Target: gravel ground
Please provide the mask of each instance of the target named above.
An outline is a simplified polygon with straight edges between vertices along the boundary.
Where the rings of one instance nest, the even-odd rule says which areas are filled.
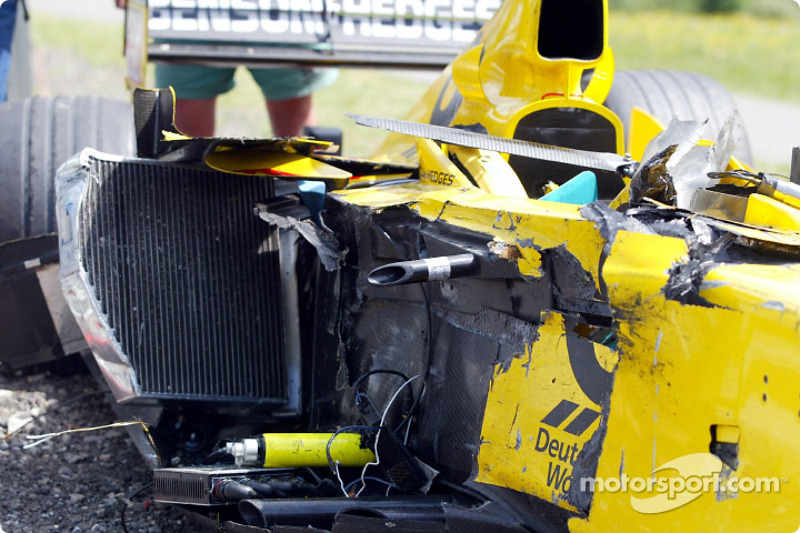
[[[182,513],[174,507],[150,503],[152,492],[146,488],[129,505],[125,504],[134,493],[152,481],[150,473],[124,429],[108,429],[64,435],[27,450],[22,447],[31,442],[27,436],[114,423],[116,419],[104,394],[99,393],[93,378],[86,373],[77,373],[69,376],[41,373],[29,375],[0,376],[0,471],[5,497],[0,500],[0,533],[33,532],[123,532],[122,507],[126,505],[125,522],[129,532],[166,533],[192,530]],[[4,439],[22,421],[40,413],[45,413],[16,434]],[[70,399],[92,392],[96,393],[56,410],[52,410]]]

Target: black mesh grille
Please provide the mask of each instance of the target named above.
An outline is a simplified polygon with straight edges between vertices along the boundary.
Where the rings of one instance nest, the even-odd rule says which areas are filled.
[[[80,211],[82,263],[116,340],[132,363],[143,397],[209,400],[257,399],[274,404],[284,403],[287,397],[282,331],[278,250],[272,228],[253,215],[253,204],[272,195],[272,182],[258,178],[228,175],[202,169],[137,162],[112,162],[92,159],[92,175]]]
[[[208,476],[193,475],[193,473],[186,473],[157,470],[153,473],[154,488],[154,500],[165,502],[177,502],[195,504],[208,504],[211,499],[211,489],[208,485]]]

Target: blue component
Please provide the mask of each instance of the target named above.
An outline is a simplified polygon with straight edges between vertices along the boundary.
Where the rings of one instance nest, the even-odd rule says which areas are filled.
[[[5,1],[0,1],[0,102],[5,102],[7,98],[7,94],[8,74],[11,62],[11,46],[13,38],[16,16],[17,0],[7,0]]]
[[[598,188],[596,175],[590,171],[585,171],[580,173],[562,185],[557,189],[543,196],[538,199],[554,202],[582,205],[596,201],[598,198]]]
[[[312,219],[315,223],[319,223],[319,214],[324,206],[326,191],[326,187],[325,183],[321,181],[301,180],[298,184],[298,189],[301,199],[311,213]]]

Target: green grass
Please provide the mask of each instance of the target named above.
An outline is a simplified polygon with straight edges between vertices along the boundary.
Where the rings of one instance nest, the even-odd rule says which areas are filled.
[[[122,52],[122,25],[57,19],[38,12],[30,20],[30,32],[33,54],[35,90],[52,94],[93,94],[122,99],[130,98],[124,87],[125,61]],[[315,94],[315,106],[319,124],[341,127],[344,131],[345,153],[352,156],[367,156],[385,135],[381,132],[357,126],[342,114],[346,111],[373,115],[401,117],[414,104],[428,84],[403,77],[390,71],[341,69],[339,79],[331,86]],[[217,133],[222,136],[241,137],[265,137],[271,134],[264,102],[259,89],[244,69],[239,69],[236,78],[238,88],[219,97],[217,112]],[[152,66],[148,71],[147,82],[153,84]]]
[[[732,91],[785,100],[797,100],[797,88],[800,84],[800,25],[799,21],[756,17],[744,14],[726,15],[703,15],[680,13],[613,13],[610,19],[610,38],[617,62],[617,68],[662,68],[697,71],[715,78]]]
[[[122,56],[123,48],[123,29],[121,25],[100,23],[88,21],[77,21],[52,17],[40,12],[31,13],[29,25],[31,42],[34,48],[42,51],[53,50],[67,51],[80,57],[94,67],[117,67],[124,68],[125,61]]]
[[[355,69],[340,69],[338,78],[334,84],[314,94],[314,104],[318,124],[343,128],[344,154],[362,157],[369,155],[387,134],[378,130],[358,126],[344,115],[344,111],[368,115],[401,118],[421,96],[428,84],[390,71]],[[232,136],[269,136],[270,132],[265,106],[259,88],[244,69],[239,69],[236,76],[237,88],[218,99],[218,134]],[[256,130],[244,131],[249,118],[250,122],[256,121]]]
[[[703,11],[702,7],[703,3],[708,3],[708,0],[660,0],[609,0],[610,8],[615,11],[639,12],[644,11],[673,11],[695,13]],[[800,18],[800,9],[793,0],[718,0],[716,4],[738,5],[739,12],[762,17],[784,18],[789,17]]]

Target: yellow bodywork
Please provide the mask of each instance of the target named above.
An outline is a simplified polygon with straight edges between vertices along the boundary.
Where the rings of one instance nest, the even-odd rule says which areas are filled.
[[[484,483],[505,486],[524,493],[540,495],[563,507],[578,512],[580,508],[565,499],[573,479],[574,466],[583,450],[598,429],[602,408],[582,390],[572,370],[566,340],[568,333],[563,315],[553,312],[543,315],[538,338],[528,346],[526,352],[515,358],[508,369],[498,368],[488,396],[482,437],[483,441],[478,458],[479,472],[476,481]],[[599,373],[607,374],[615,369],[617,354],[605,346],[598,344],[593,347],[603,353],[593,354],[598,362]]]
[[[544,500],[571,513],[568,525],[572,531],[796,531],[800,523],[800,364],[800,217],[795,198],[761,196],[752,186],[744,220],[720,219],[649,202],[655,217],[684,217],[696,232],[685,238],[650,230],[626,212],[629,182],[616,198],[584,206],[531,199],[505,154],[439,144],[433,140],[393,134],[375,153],[374,160],[418,164],[419,179],[334,191],[337,200],[377,211],[400,206],[424,218],[491,236],[485,251],[515,264],[524,280],[544,279],[548,251],[563,248],[583,269],[584,282],[595,285],[595,302],[609,306],[612,320],[604,326],[589,325],[576,314],[552,309],[542,312],[536,333],[509,363],[497,363],[488,392],[472,482],[503,487]],[[449,66],[406,118],[415,122],[473,128],[495,136],[513,138],[522,120],[541,111],[570,108],[594,114],[612,126],[614,151],[641,159],[648,143],[664,127],[644,110],[634,110],[630,131],[624,133],[621,120],[602,104],[610,88],[614,65],[606,28],[607,3],[598,1],[598,49],[582,58],[546,58],[537,46],[543,1],[506,0],[472,45]],[[745,251],[736,257],[720,257],[702,235],[709,226]],[[691,299],[681,299],[684,284],[696,293]],[[591,81],[584,85],[581,77],[592,70]],[[730,169],[744,166],[732,158]]]
[[[592,402],[578,385],[568,357],[567,337],[577,335],[565,327],[568,318],[556,311],[544,314],[538,334],[507,368],[497,367],[486,405],[475,481],[512,488],[576,512],[569,524],[573,531],[679,530],[704,532],[710,528],[731,531],[794,531],[800,523],[800,490],[795,465],[800,463],[800,377],[796,360],[800,346],[800,264],[792,261],[780,264],[719,263],[704,276],[699,292],[708,305],[689,305],[666,299],[664,292],[671,269],[690,260],[684,239],[621,230],[609,242],[594,223],[582,217],[580,206],[492,195],[472,186],[448,185],[428,181],[335,193],[343,200],[376,209],[403,204],[426,218],[493,235],[496,241],[515,245],[520,253],[516,261],[522,275],[537,278],[541,273],[542,251],[564,245],[596,283],[599,291],[606,286],[618,340],[615,348],[593,343],[598,365],[613,375],[613,385],[603,403]],[[653,504],[664,512],[644,513],[634,508],[632,497],[644,498],[643,494],[619,491],[596,492],[587,501],[567,494],[580,481],[571,476],[584,446],[596,446],[596,471],[586,470],[587,477],[648,479],[663,465],[690,454],[709,454],[713,427],[718,429],[717,442],[738,442],[738,468],[734,471],[718,462],[719,475],[779,482],[779,492],[728,494],[709,491],[673,510],[671,500]],[[577,405],[558,426],[541,422],[562,400]],[[583,412],[600,414],[577,436],[563,430]],[[765,231],[750,227],[748,236],[769,239]],[[452,172],[446,164],[438,172]]]
[[[588,333],[574,315],[553,310],[543,312],[537,334],[509,364],[497,364],[487,399],[473,480],[534,496],[573,513],[568,525],[571,531],[796,531],[800,523],[800,446],[800,280],[798,211],[788,203],[752,193],[744,221],[703,219],[745,246],[774,257],[754,264],[744,258],[698,261],[686,239],[651,233],[623,222],[613,231],[587,216],[584,207],[527,198],[510,168],[476,149],[441,146],[430,140],[392,135],[376,154],[377,159],[419,163],[420,181],[333,193],[343,201],[378,210],[401,204],[423,217],[493,236],[488,249],[499,243],[518,249],[513,259],[525,279],[541,279],[545,252],[563,246],[578,262],[612,312],[615,343],[604,343]],[[480,40],[452,63],[407,118],[422,123],[444,117],[447,125],[479,125],[489,134],[512,137],[520,118],[543,108],[570,106],[595,112],[615,125],[617,153],[625,152],[621,121],[602,105],[614,65],[604,32],[602,52],[593,61],[547,60],[532,47],[540,2],[505,1],[498,16],[484,28]],[[635,109],[627,148],[641,159],[647,142],[664,127],[642,110]],[[683,302],[667,293],[684,271],[698,286],[699,301]],[[580,74],[593,67],[599,80],[581,91]],[[609,207],[623,209],[628,200],[627,187]],[[744,483],[738,493],[729,490],[737,482]],[[734,158],[730,168],[744,167]],[[725,451],[736,450],[734,461]]]
[[[544,58],[537,47],[542,2],[504,1],[495,15],[482,29],[477,43],[454,60],[407,115],[408,120],[446,125],[467,125],[480,123],[490,135],[512,137],[521,119],[540,110],[564,107],[591,110],[616,126],[616,152],[624,153],[624,140],[621,121],[614,113],[601,105],[610,89],[614,68],[613,52],[608,44],[607,27],[603,24],[598,29],[598,49],[593,57],[582,60]],[[394,134],[373,154],[377,160],[414,161],[413,151],[414,139]],[[608,8],[606,2],[596,2],[601,19],[606,21]],[[591,70],[593,75],[586,89],[582,89],[581,76]]]

